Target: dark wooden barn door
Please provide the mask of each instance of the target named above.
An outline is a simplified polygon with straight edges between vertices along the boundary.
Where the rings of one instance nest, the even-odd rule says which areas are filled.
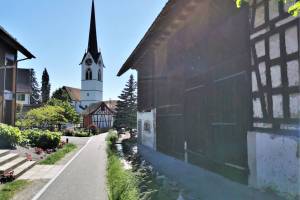
[[[247,78],[245,71],[228,76],[213,81],[211,96],[211,119],[210,123],[213,139],[212,143],[215,149],[214,158],[228,166],[234,167],[238,169],[247,169],[247,126],[249,110],[248,104],[249,98],[246,82]]]
[[[247,134],[249,111],[249,99],[248,80],[246,72],[240,72],[214,79],[211,72],[204,76],[196,78],[203,83],[193,83],[190,79],[187,84],[184,107],[184,119],[185,139],[187,143],[188,162],[192,163],[216,172],[235,180],[246,183],[247,181]]]

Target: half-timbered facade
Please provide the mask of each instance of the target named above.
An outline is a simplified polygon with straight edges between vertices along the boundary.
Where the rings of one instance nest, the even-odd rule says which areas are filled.
[[[268,1],[259,1],[257,0],[252,2],[251,7],[250,26],[251,74],[252,89],[251,93],[252,99],[252,120],[248,134],[248,163],[250,172],[249,179],[249,184],[259,188],[268,187],[274,187],[283,192],[291,194],[300,193],[299,188],[300,183],[299,136],[300,101],[299,78],[299,17],[292,17],[287,13],[288,7],[293,3],[290,1],[285,5],[274,0]]]
[[[138,130],[140,143],[153,149],[207,169],[239,182],[262,188],[273,186],[282,192],[298,193],[296,186],[300,184],[299,173],[299,123],[299,18],[291,17],[282,3],[274,0],[260,0],[240,9],[230,0],[184,0],[169,0],[165,7],[119,72],[119,76],[130,68],[138,70]]]
[[[113,127],[114,118],[115,112],[116,101],[106,101],[92,104],[82,113],[84,122],[83,124],[84,128],[88,128],[92,126],[96,126],[99,130],[104,131],[106,131]]]

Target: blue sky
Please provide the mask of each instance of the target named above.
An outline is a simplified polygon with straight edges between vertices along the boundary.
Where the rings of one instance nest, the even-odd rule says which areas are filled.
[[[87,47],[91,5],[92,0],[10,0],[1,2],[1,6],[0,19],[0,25],[2,26],[37,57],[36,59],[19,63],[19,67],[26,68],[34,68],[37,73],[38,82],[40,82],[42,71],[46,67],[49,73],[52,87],[52,91],[64,85],[76,87],[80,88],[80,68],[79,64]],[[136,46],[168,0],[95,0],[98,41],[101,49],[106,68],[104,71],[104,99],[116,99],[123,88],[131,73],[136,74],[135,71],[131,71],[120,77],[116,77],[117,72]]]

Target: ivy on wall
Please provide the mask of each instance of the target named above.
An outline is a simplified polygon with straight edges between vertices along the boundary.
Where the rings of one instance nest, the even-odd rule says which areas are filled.
[[[296,2],[293,0],[277,0],[275,1],[280,1],[284,3],[293,2],[295,2],[294,4],[290,6],[288,11],[291,15],[297,17],[295,16],[299,16],[300,10],[300,1],[298,1]],[[249,2],[249,0],[235,0],[236,2],[237,7],[239,8],[244,4]]]

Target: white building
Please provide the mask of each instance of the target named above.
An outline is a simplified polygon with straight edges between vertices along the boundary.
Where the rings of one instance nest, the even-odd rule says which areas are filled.
[[[95,103],[102,101],[103,97],[103,70],[104,66],[101,53],[98,47],[97,41],[96,24],[95,13],[94,2],[93,0],[92,6],[89,37],[88,46],[87,52],[84,55],[80,65],[81,65],[81,82],[80,103],[80,107],[85,110],[90,104]]]

